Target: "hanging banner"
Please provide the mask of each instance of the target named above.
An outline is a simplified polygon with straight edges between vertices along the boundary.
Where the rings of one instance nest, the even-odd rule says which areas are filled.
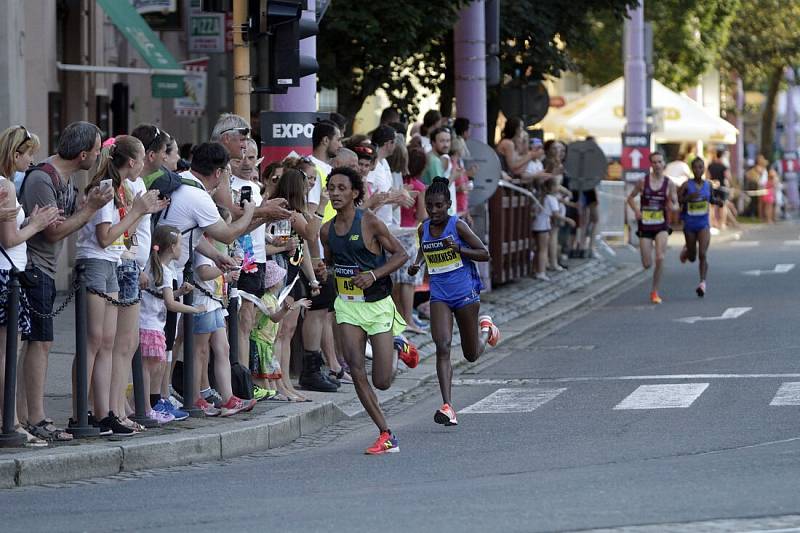
[[[175,116],[199,117],[206,113],[207,78],[208,60],[203,60],[193,63],[185,64],[185,69],[188,73],[184,76],[185,96],[174,100]]]
[[[304,112],[260,112],[260,122],[262,153],[265,163],[281,160],[292,152],[302,155],[310,155],[312,151],[312,136],[315,122],[328,117],[328,113]]]

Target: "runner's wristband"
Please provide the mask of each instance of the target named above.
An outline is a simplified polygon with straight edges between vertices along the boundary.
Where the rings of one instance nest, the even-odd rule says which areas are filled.
[[[374,272],[375,271],[369,271],[369,272],[372,276],[374,280],[374,282],[377,282],[377,278]]]

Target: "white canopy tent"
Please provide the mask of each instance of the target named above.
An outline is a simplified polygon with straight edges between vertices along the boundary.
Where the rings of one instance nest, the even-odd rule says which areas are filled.
[[[608,143],[619,144],[626,121],[624,114],[624,78],[618,79],[584,96],[560,109],[553,110],[536,126],[544,129],[546,134],[551,134],[556,138],[569,141],[594,136],[601,145]],[[721,118],[710,113],[695,101],[686,96],[673,92],[658,81],[653,80],[652,91],[652,102],[654,109],[662,109],[663,127],[657,129],[653,134],[656,143],[694,142],[699,141],[722,144],[735,144],[738,131],[733,125]]]

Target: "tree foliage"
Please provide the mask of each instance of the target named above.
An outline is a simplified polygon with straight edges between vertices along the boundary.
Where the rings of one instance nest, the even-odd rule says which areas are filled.
[[[731,33],[730,29],[741,4],[741,0],[706,0],[699,2],[692,0],[660,0],[645,3],[645,19],[653,23],[654,77],[673,90],[682,90],[697,83],[701,75],[710,67],[717,63]],[[597,44],[590,47],[576,47],[573,52],[577,69],[591,85],[603,85],[623,75],[622,41],[623,37],[623,22],[602,12],[590,21],[589,30]]]
[[[366,98],[382,87],[396,107],[412,116],[417,114],[419,101],[426,94],[419,91],[433,91],[443,83],[445,78],[446,60],[444,49],[446,36],[456,23],[460,9],[469,2],[465,0],[445,0],[433,2],[426,0],[406,0],[402,2],[383,0],[335,0],[322,21],[317,44],[320,84],[327,88],[338,88],[339,111],[349,117],[355,116]]]
[[[723,53],[723,64],[726,70],[736,73],[740,76],[746,89],[764,90],[766,97],[762,118],[761,137],[761,153],[770,159],[773,155],[773,143],[776,119],[777,94],[781,84],[783,73],[786,67],[797,65],[800,60],[800,27],[796,24],[800,17],[800,2],[780,0],[749,0],[743,2],[732,27],[731,36]]]
[[[501,58],[503,73],[516,80],[531,81],[541,80],[550,75],[558,77],[562,72],[575,66],[570,55],[572,49],[588,49],[596,47],[606,36],[592,32],[592,22],[597,16],[621,24],[628,6],[636,5],[639,0],[572,0],[566,3],[562,0],[512,1],[505,0],[501,4]]]

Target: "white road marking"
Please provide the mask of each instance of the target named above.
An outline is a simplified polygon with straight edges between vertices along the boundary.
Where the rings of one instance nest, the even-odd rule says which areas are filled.
[[[566,390],[565,388],[504,389],[499,389],[488,396],[460,411],[459,414],[470,413],[474,414],[479,413],[515,413],[530,412],[550,401]]]
[[[759,246],[760,242],[758,241],[733,241],[729,244],[733,247],[755,247]]]
[[[785,246],[800,246],[800,240],[787,240],[783,242],[784,247]]]
[[[758,276],[772,274],[783,274],[787,273],[792,270],[795,266],[795,264],[777,264],[773,270],[753,270],[743,271],[743,274],[747,275]],[[796,242],[800,245],[800,240]]]
[[[800,382],[783,382],[776,394],[770,403],[771,406],[796,406],[800,405]]]
[[[495,386],[499,385],[514,386],[520,386],[553,383],[588,382],[622,381],[697,380],[734,379],[800,379],[800,373],[757,373],[752,374],[687,374],[653,375],[603,376],[585,376],[544,378],[476,379],[466,378],[454,379],[452,383],[457,386]]]
[[[727,308],[720,316],[712,317],[704,317],[696,316],[674,319],[675,321],[689,324],[693,324],[700,321],[714,321],[735,319],[740,317],[751,310],[753,307],[738,307],[734,308]]]
[[[613,409],[618,410],[659,409],[668,408],[688,408],[708,387],[709,383],[686,383],[679,384],[641,385]]]

